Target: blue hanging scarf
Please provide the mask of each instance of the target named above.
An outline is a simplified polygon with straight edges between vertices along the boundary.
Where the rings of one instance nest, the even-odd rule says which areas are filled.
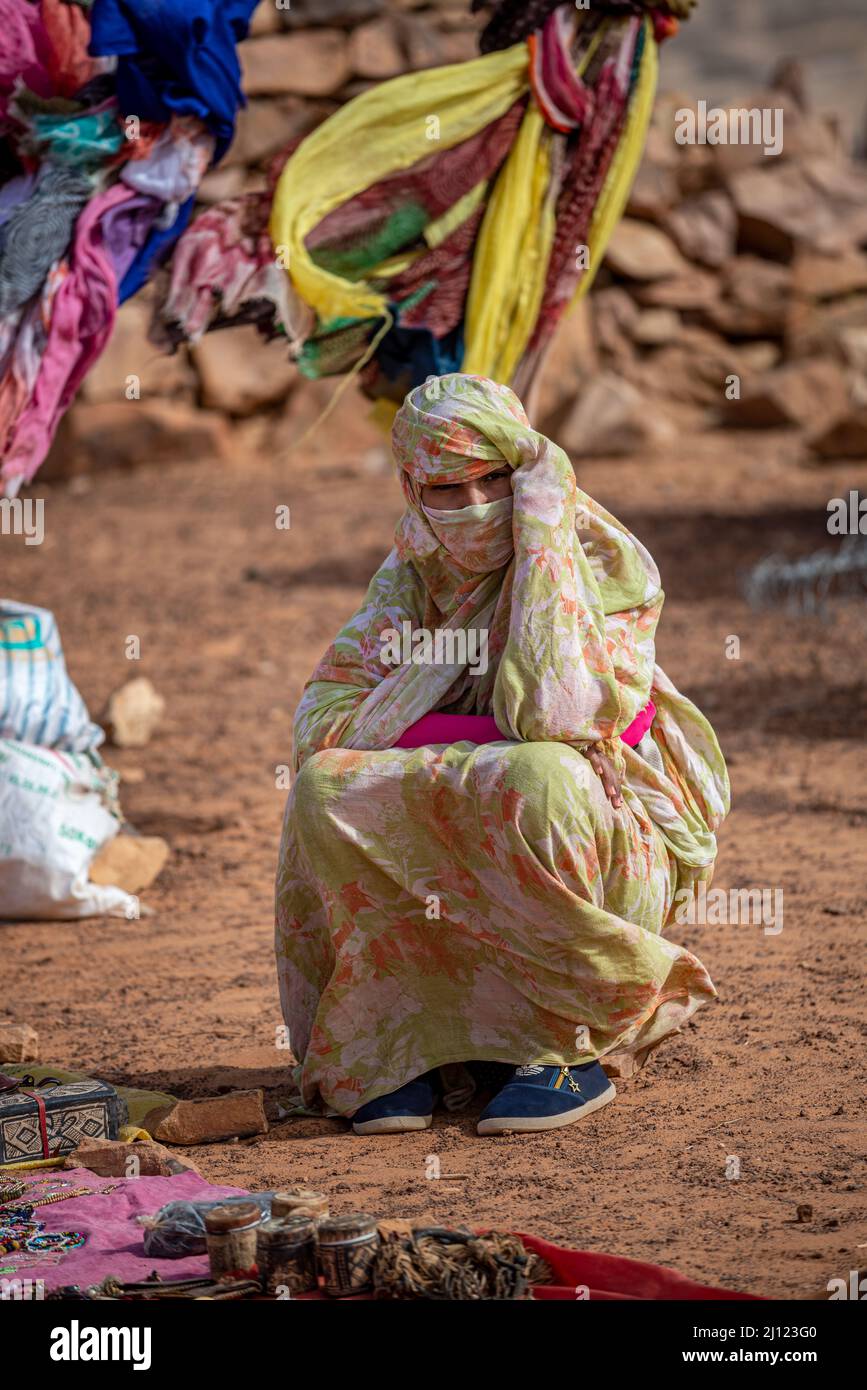
[[[117,97],[123,115],[136,115],[143,121],[168,122],[174,113],[192,115],[205,122],[216,137],[215,163],[225,152],[232,140],[237,111],[245,102],[241,87],[241,71],[236,46],[245,37],[257,0],[94,0],[91,15],[92,34],[88,52],[93,56],[117,56]]]

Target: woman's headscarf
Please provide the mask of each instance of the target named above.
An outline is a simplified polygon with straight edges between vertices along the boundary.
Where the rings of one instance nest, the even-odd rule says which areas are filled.
[[[408,394],[392,426],[392,448],[408,508],[395,531],[398,555],[416,569],[440,612],[450,616],[480,584],[480,574],[461,568],[435,534],[421,501],[423,486],[470,482],[505,464],[515,470],[513,528],[530,525],[534,518],[549,527],[556,511],[567,550],[582,546],[599,589],[603,612],[612,613],[644,603],[659,589],[658,571],[648,552],[613,516],[577,487],[574,472],[565,452],[531,426],[520,400],[510,388],[482,377],[455,373],[431,378]]]

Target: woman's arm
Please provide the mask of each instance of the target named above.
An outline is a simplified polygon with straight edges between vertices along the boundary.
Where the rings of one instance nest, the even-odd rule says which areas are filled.
[[[515,553],[509,631],[494,687],[493,711],[498,727],[527,742],[560,741],[579,747],[612,740],[627,729],[648,703],[653,678],[655,628],[663,602],[658,573],[649,555],[619,522],[577,488],[574,471],[563,451],[534,434],[528,440],[527,459],[513,473]],[[587,543],[576,543],[576,520],[589,535]]]
[[[362,605],[345,625],[321,659],[304,689],[294,719],[294,763],[296,770],[312,755],[327,748],[368,746],[369,727],[387,723],[382,718],[383,705],[387,706],[396,671],[383,660],[383,633],[391,628],[399,630],[404,620],[419,621],[423,599],[419,578],[391,552],[371,581]],[[388,749],[392,741],[387,738],[376,746]]]

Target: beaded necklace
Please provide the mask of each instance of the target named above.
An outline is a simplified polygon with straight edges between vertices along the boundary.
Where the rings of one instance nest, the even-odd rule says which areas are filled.
[[[0,1179],[0,1257],[11,1257],[11,1262],[2,1272],[39,1264],[45,1261],[55,1263],[63,1256],[84,1245],[86,1241],[85,1233],[72,1231],[46,1232],[42,1221],[34,1218],[34,1208],[82,1196],[108,1194],[122,1184],[116,1183],[100,1189],[81,1187],[75,1188],[60,1178],[40,1178],[28,1183],[15,1179]],[[43,1196],[30,1196],[42,1188]]]

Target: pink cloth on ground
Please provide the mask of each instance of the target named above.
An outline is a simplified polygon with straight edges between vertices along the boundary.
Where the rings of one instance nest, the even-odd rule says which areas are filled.
[[[43,1223],[46,1231],[79,1231],[88,1236],[85,1245],[70,1252],[56,1264],[47,1262],[22,1268],[10,1276],[32,1281],[44,1280],[46,1289],[72,1284],[83,1286],[99,1283],[109,1274],[124,1282],[145,1280],[156,1268],[164,1279],[181,1279],[208,1274],[208,1255],[169,1260],[145,1256],[143,1249],[144,1230],[135,1220],[136,1215],[153,1213],[168,1202],[178,1200],[212,1201],[222,1196],[244,1195],[241,1188],[211,1185],[199,1174],[188,1172],[167,1177],[101,1178],[86,1169],[59,1170],[57,1175],[75,1187],[101,1188],[120,1183],[111,1194],[79,1197],[35,1208],[34,1218]],[[52,1176],[46,1172],[23,1176]]]
[[[456,743],[462,741],[484,744],[500,741],[508,741],[491,716],[455,715],[431,711],[404,731],[395,746],[400,748],[411,749],[427,745]],[[656,706],[650,700],[647,705],[619,737],[632,748],[638,744],[650,726],[656,713]]]

